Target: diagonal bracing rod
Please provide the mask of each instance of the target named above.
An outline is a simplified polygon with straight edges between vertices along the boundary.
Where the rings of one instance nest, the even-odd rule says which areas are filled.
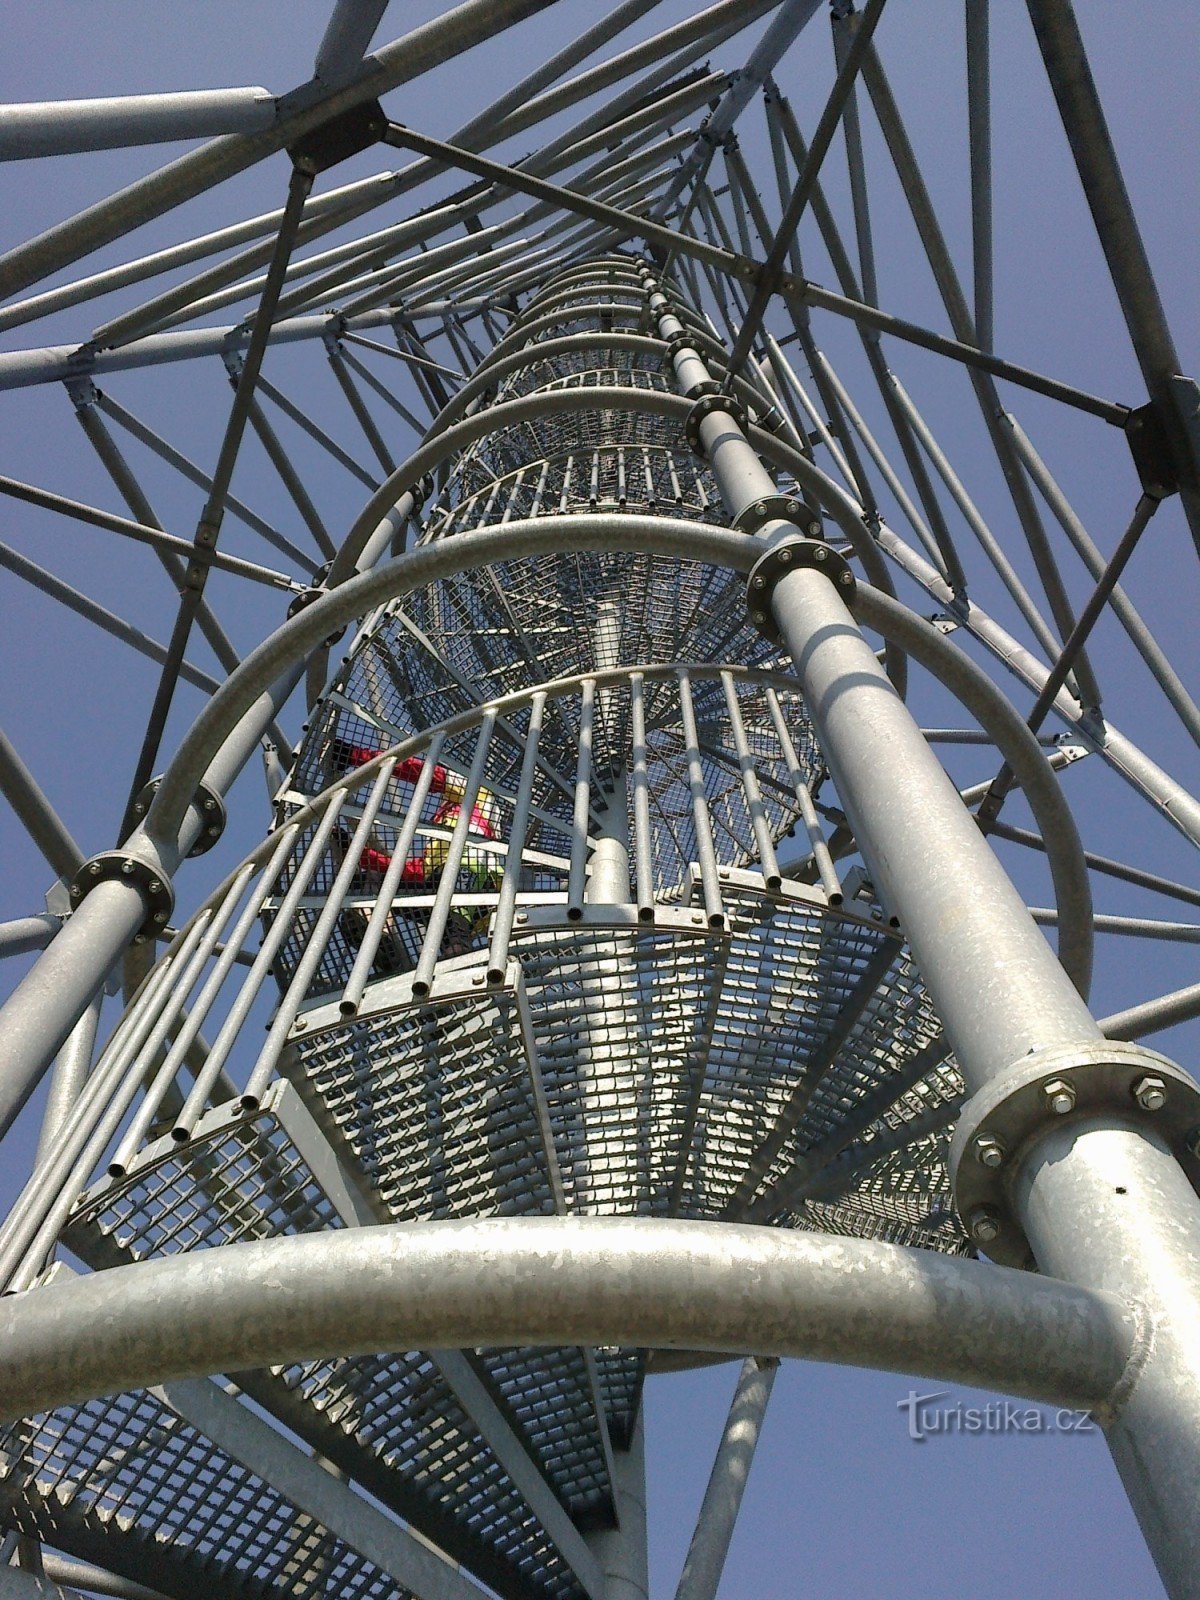
[[[738,372],[748,356],[770,301],[776,290],[801,218],[808,204],[822,164],[830,147],[847,101],[887,0],[869,0],[852,42],[841,64],[834,85],[810,142],[806,160],[784,212],[764,267],[756,282],[753,297],[730,356],[729,375]]]
[[[740,1370],[735,1391],[674,1600],[716,1600],[718,1588],[779,1365],[778,1358],[748,1356]]]
[[[225,511],[225,500],[249,417],[256,382],[265,352],[273,310],[282,287],[283,277],[307,196],[312,186],[313,172],[298,166],[293,168],[287,202],[276,243],[276,250],[238,382],[207,501],[201,515],[194,541],[196,553],[207,553],[216,546]],[[207,566],[193,558],[185,578],[186,586],[168,649],[168,658],[159,683],[131,787],[121,831],[123,839],[135,823],[134,803],[152,774],[184,652],[206,582]]]

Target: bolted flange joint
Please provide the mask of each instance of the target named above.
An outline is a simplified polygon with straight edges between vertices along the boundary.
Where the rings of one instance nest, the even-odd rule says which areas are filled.
[[[774,617],[771,598],[775,585],[790,572],[804,567],[823,572],[836,587],[847,604],[852,604],[855,587],[855,577],[846,559],[822,541],[811,539],[788,538],[771,545],[756,562],[747,577],[747,602],[750,622],[764,637],[775,643],[783,642]]]
[[[697,354],[700,353],[695,342],[694,336],[686,331],[669,336],[666,342],[666,348],[664,364],[673,363],[677,356],[684,350],[689,350]]]
[[[1069,1124],[1102,1122],[1140,1125],[1160,1136],[1179,1160],[1193,1186],[1200,1185],[1200,1086],[1168,1059],[1139,1045],[1104,1040],[1035,1052],[987,1083],[964,1105],[950,1148],[950,1169],[957,1207],[970,1233],[992,1259],[1005,1266],[1031,1266],[1033,1256],[1010,1199],[1013,1178],[1032,1147],[1049,1129]]]
[[[324,586],[324,581],[333,563],[327,561],[313,574],[313,584],[294,596],[288,606],[286,615],[289,621],[328,592]],[[346,627],[342,627],[323,641],[324,647],[331,648],[339,642],[346,632]]]
[[[139,857],[118,850],[101,853],[84,863],[70,885],[69,896],[73,909],[78,909],[91,891],[101,883],[116,881],[133,887],[141,897],[146,908],[146,916],[134,938],[134,943],[145,943],[164,928],[169,921],[175,898],[171,883],[161,872]]]
[[[192,803],[202,817],[203,826],[199,837],[188,853],[188,859],[203,855],[213,848],[223,835],[227,821],[227,813],[222,796],[202,782],[198,787]],[[161,776],[157,776],[145,785],[134,801],[132,813],[139,821],[145,817],[162,782]]]
[[[823,539],[823,527],[819,514],[796,495],[777,494],[763,497],[746,506],[733,521],[732,527],[737,531],[752,535],[760,532],[762,528],[773,522],[792,523],[805,538]]]
[[[702,395],[695,402],[685,419],[684,430],[686,441],[694,454],[703,457],[705,453],[700,434],[700,424],[708,416],[718,412],[727,414],[744,433],[747,427],[747,416],[744,406],[732,395],[718,391]]]

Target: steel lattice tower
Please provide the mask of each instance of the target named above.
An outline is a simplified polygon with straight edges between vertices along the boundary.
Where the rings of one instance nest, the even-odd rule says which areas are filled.
[[[1200,801],[1123,730],[1170,716],[1170,750],[1200,743],[1200,710],[1133,599],[1140,541],[1172,517],[1200,543],[1198,390],[1181,372],[1068,0],[1027,0],[1036,44],[1144,384],[1127,405],[996,353],[988,4],[965,3],[969,297],[885,71],[884,3],[831,5],[834,48],[807,138],[786,89],[818,25],[818,0],[723,0],[605,58],[654,0],[625,0],[443,140],[396,120],[390,96],[555,10],[546,0],[471,0],[366,54],[387,0],[337,0],[310,82],[286,97],[245,89],[17,106],[0,115],[0,156],[31,159],[215,135],[211,141],[0,257],[3,399],[66,405],[98,482],[94,495],[0,477],[10,502],[148,547],[166,570],[171,611],[149,634],[26,554],[0,544],[0,566],[157,664],[116,839],[75,839],[12,744],[0,741],[3,791],[56,876],[43,912],[0,923],[0,953],[35,956],[0,1012],[0,1127],[17,1176],[1,1240],[0,1596],[31,1600],[45,1579],[136,1600],[346,1595],[368,1600],[643,1600],[648,1593],[642,1391],[681,1366],[744,1361],[678,1596],[714,1596],[779,1358],[825,1359],[981,1386],[1096,1413],[1170,1595],[1198,1594],[1200,1090],[1141,1038],[1200,1015],[1195,983],[1115,1012],[1092,985],[1095,933],[1195,944],[1195,925],[1093,907],[1094,880],[1195,907]],[[74,265],[272,155],[290,164],[283,206],[93,270]],[[1126,495],[1113,536],[1095,541],[1015,413],[1057,416]],[[907,319],[880,294],[882,151],[941,310]],[[932,372],[971,412],[982,454],[961,472],[915,397]],[[173,418],[150,379],[178,363],[221,379]],[[1117,807],[1129,861],[1083,847],[1098,805]],[[1053,905],[1031,910],[1021,852],[1044,860]],[[269,806],[232,785],[262,754]],[[234,521],[272,549],[270,567],[227,534]],[[223,582],[239,594],[231,633],[216,606]],[[252,503],[268,480],[283,512]]]

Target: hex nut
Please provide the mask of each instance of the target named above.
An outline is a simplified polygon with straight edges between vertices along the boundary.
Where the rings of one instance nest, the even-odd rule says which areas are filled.
[[[1064,1079],[1053,1079],[1042,1085],[1043,1097],[1048,1109],[1055,1115],[1066,1115],[1074,1108],[1076,1101],[1076,1091],[1072,1083]]]
[[[1159,1076],[1147,1075],[1139,1079],[1132,1087],[1133,1097],[1142,1110],[1152,1113],[1160,1111],[1166,1103],[1167,1093],[1165,1081]]]
[[[999,1168],[1003,1163],[1005,1155],[1004,1148],[1000,1141],[993,1136],[984,1134],[979,1136],[975,1141],[975,1151],[976,1157],[980,1164],[989,1169]]]
[[[1001,1229],[1000,1215],[994,1207],[984,1205],[978,1207],[972,1212],[968,1221],[968,1226],[971,1236],[977,1243],[984,1244],[992,1242],[999,1236]]]

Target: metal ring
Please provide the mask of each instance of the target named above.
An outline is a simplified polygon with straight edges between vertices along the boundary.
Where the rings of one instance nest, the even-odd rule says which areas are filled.
[[[733,396],[718,390],[700,396],[692,407],[685,420],[684,427],[685,438],[694,454],[703,457],[705,453],[700,434],[700,423],[707,417],[717,412],[724,412],[744,433],[747,426],[747,414],[740,401]]]
[[[806,538],[823,539],[823,526],[819,513],[796,495],[777,494],[765,496],[745,507],[732,522],[737,531],[753,535],[772,522],[787,522],[793,524]]]
[[[1102,1117],[1108,1124],[1137,1122],[1166,1142],[1194,1186],[1200,1185],[1200,1087],[1168,1058],[1137,1044],[1100,1040],[1090,1044],[1056,1047],[1033,1053],[988,1082],[963,1107],[951,1145],[950,1170],[956,1205],[974,1239],[990,1258],[1006,1266],[1024,1267],[1033,1264],[1032,1253],[1009,1196],[1014,1172],[1038,1139],[1052,1128]]]
[[[823,572],[837,588],[847,605],[852,605],[856,587],[854,574],[845,558],[825,543],[817,540],[787,538],[769,547],[754,565],[747,577],[747,602],[750,623],[766,638],[775,643],[782,643],[782,636],[775,621],[771,604],[771,592],[782,577],[802,567]]]
[[[198,786],[192,803],[202,816],[204,823],[200,836],[188,853],[189,859],[201,856],[213,848],[222,836],[227,824],[227,813],[223,797],[202,781]],[[132,813],[140,821],[147,813],[162,780],[160,775],[150,780],[138,794],[133,804]]]
[[[135,888],[146,906],[146,917],[134,937],[134,943],[143,943],[162,931],[169,921],[175,898],[170,880],[159,870],[137,856],[120,851],[102,852],[84,863],[70,885],[69,894],[73,909],[78,909],[91,891],[101,883],[117,881]]]

